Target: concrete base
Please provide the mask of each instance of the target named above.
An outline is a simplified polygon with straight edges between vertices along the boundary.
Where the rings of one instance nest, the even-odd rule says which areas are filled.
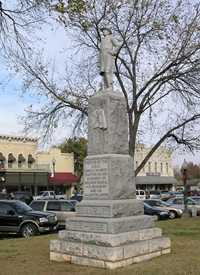
[[[50,252],[50,258],[52,261],[65,262],[71,263],[73,264],[89,266],[94,267],[110,269],[115,269],[120,267],[124,267],[132,264],[137,263],[144,261],[146,261],[159,256],[170,253],[170,248],[159,251],[147,254],[144,254],[140,256],[131,257],[131,258],[115,262],[104,261],[92,259],[84,257],[73,256],[69,255],[62,254],[60,253]]]
[[[50,248],[50,260],[55,261],[64,262],[68,262],[74,264],[90,266],[110,269],[114,269],[119,267],[123,267],[134,263],[138,263],[144,261],[160,256],[164,254],[170,253],[170,242],[169,238],[160,237],[148,240],[137,241],[119,246],[115,247],[109,247],[89,244],[87,243],[72,242],[61,240],[55,240],[51,241]]]
[[[149,229],[144,229],[116,234],[105,234],[70,231],[64,230],[59,233],[59,240],[52,240],[50,243],[50,260],[62,262],[67,262],[75,264],[91,266],[112,269],[151,259],[152,258],[165,254],[170,253],[170,248],[171,244],[170,239],[162,236],[162,231],[158,228],[147,228]]]

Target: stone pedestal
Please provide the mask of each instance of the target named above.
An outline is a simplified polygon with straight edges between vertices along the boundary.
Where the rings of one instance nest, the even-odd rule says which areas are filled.
[[[89,102],[89,130],[88,155],[84,162],[84,198],[82,202],[77,205],[77,216],[66,221],[66,230],[59,232],[59,239],[51,241],[50,246],[50,259],[57,261],[66,261],[71,263],[113,269],[153,258],[170,252],[170,239],[163,237],[160,228],[155,228],[155,217],[144,215],[143,201],[136,200],[135,192],[134,171],[133,160],[128,154],[128,130],[125,101],[120,94],[109,91],[104,91],[92,97]]]

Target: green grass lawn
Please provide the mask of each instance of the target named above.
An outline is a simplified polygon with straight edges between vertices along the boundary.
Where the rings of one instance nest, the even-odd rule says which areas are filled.
[[[14,238],[4,239],[2,234],[0,236],[0,275],[63,275],[61,274],[70,275],[141,275],[145,274],[152,275],[200,275],[200,218],[184,218],[180,219],[157,222],[157,226],[162,228],[165,235],[170,236],[172,243],[172,250],[171,254],[161,256],[152,260],[129,266],[125,268],[121,268],[113,271],[88,267],[78,266],[66,263],[49,262],[49,240],[57,237],[55,234],[51,235],[45,235],[31,238],[27,240],[22,238]]]

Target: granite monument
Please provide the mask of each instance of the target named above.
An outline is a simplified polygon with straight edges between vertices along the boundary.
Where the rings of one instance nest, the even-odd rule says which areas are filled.
[[[101,68],[100,73],[103,78],[103,89],[90,98],[89,102],[88,133],[88,155],[84,162],[84,197],[81,203],[77,204],[77,216],[66,221],[66,229],[58,233],[58,240],[52,240],[50,244],[50,259],[56,261],[64,261],[76,264],[112,269],[147,260],[170,252],[170,241],[168,237],[163,237],[161,229],[155,227],[155,217],[144,215],[143,202],[136,199],[135,191],[134,168],[133,160],[128,151],[128,122],[126,112],[126,104],[123,95],[113,89],[114,58],[116,53],[116,45],[113,41],[111,30],[104,28],[100,55],[101,63]]]

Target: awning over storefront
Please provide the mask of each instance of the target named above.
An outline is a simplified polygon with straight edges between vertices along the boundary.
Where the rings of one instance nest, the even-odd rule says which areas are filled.
[[[49,176],[49,184],[55,184],[59,185],[60,184],[71,185],[77,182],[79,178],[72,173],[54,173],[53,178],[50,173]]]
[[[6,181],[5,185],[9,186],[12,185],[16,186],[23,185],[28,186],[32,185],[36,185],[47,186],[48,184],[48,173],[46,172],[6,172]]]
[[[177,183],[176,179],[174,177],[166,176],[137,176],[136,179],[136,184],[140,185],[144,184],[149,185],[163,185],[167,184],[172,185],[176,185]]]

